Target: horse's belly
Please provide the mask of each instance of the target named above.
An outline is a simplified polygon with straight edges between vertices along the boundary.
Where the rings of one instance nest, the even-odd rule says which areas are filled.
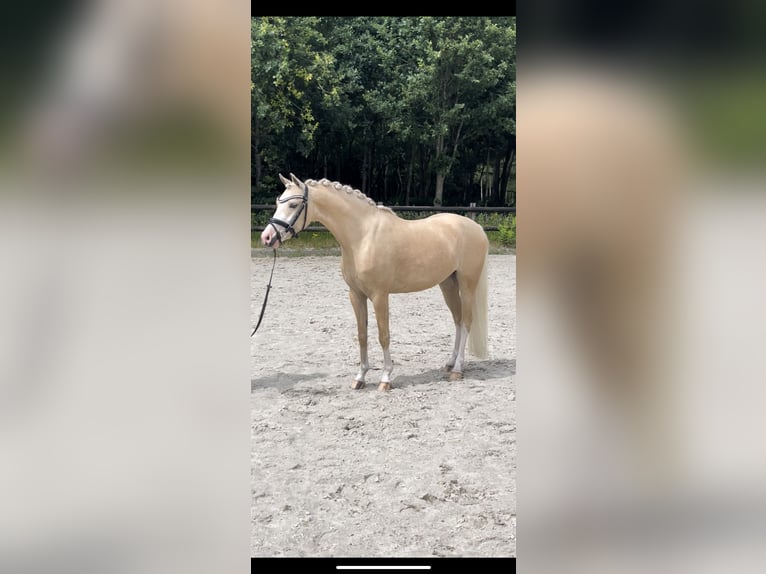
[[[443,262],[440,264],[432,264],[402,269],[397,269],[392,278],[390,290],[391,293],[402,293],[420,291],[433,287],[437,285],[449,277],[455,270],[454,264]]]
[[[393,230],[387,228],[385,233],[372,236],[369,241],[354,257],[355,277],[366,293],[403,293],[421,291],[439,284],[456,271],[460,263],[460,229],[456,232],[448,220],[432,220],[426,225],[426,220],[410,222]]]

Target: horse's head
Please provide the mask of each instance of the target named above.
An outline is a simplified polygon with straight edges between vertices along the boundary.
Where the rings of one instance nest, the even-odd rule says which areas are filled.
[[[280,179],[285,186],[285,190],[276,201],[276,210],[262,234],[261,239],[263,245],[276,248],[289,239],[298,235],[309,223],[308,186],[291,173],[291,181],[280,174]]]

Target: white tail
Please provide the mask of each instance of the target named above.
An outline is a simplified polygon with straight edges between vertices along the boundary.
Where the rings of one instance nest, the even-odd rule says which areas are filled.
[[[487,279],[488,253],[485,257],[484,263],[474,297],[473,308],[473,318],[468,340],[469,351],[478,358],[483,359],[488,358],[488,292]]]

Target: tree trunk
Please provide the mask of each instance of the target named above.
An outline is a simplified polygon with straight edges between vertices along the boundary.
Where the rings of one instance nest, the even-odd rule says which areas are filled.
[[[437,173],[436,184],[436,191],[434,201],[434,205],[442,205],[443,201],[443,192],[444,182],[451,167],[443,167],[441,173]],[[457,130],[451,156],[448,157],[449,161],[447,165],[451,166],[455,161],[461,134],[463,122],[462,119]],[[445,139],[443,135],[437,137],[436,154],[437,161],[445,155]]]
[[[368,187],[363,187],[362,190],[365,193],[374,193],[376,185],[375,178],[375,141],[374,136],[370,146],[370,158],[368,164],[369,171],[368,182]]]
[[[486,170],[486,164],[482,164],[481,169],[479,173],[479,179],[480,201],[483,205],[484,203],[484,181],[483,183],[485,168]]]
[[[411,196],[411,192],[413,173],[414,164],[416,155],[416,144],[413,142],[412,147],[411,156],[408,169],[406,188],[405,199],[405,205],[410,205]]]
[[[500,205],[500,157],[495,155],[495,163],[492,175],[492,201],[494,205]]]
[[[451,158],[453,163],[456,158],[456,156],[461,135],[462,130],[462,126],[465,120],[461,120],[456,135],[453,147],[452,157]]]
[[[433,202],[434,207],[442,205],[443,195],[443,189],[445,177],[445,173],[442,170],[437,171],[436,180],[435,194]],[[435,157],[437,163],[442,156],[444,148],[444,135],[439,135],[436,142]]]
[[[511,168],[515,154],[515,136],[509,136],[507,148],[503,164],[499,193],[502,200],[505,204],[505,197],[508,181],[510,176]]]
[[[445,176],[443,173],[437,173],[436,178],[435,196],[433,203],[434,206],[442,206],[443,191]]]
[[[428,170],[430,159],[426,147],[421,144],[419,151],[420,158],[419,167],[419,192],[414,195],[418,203],[426,203],[428,195],[422,195],[419,193],[427,190],[430,183],[429,170]]]
[[[262,159],[259,146],[260,145],[259,138],[259,120],[256,114],[253,139],[255,150],[255,183],[256,191],[260,192],[262,169]]]
[[[387,157],[384,164],[383,187],[383,192],[382,196],[381,201],[386,202],[388,195],[388,182],[389,162],[389,158]]]

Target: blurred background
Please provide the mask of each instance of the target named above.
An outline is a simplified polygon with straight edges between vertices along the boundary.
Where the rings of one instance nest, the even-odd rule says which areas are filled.
[[[0,572],[228,572],[249,569],[249,289],[249,9],[244,2],[93,0],[6,5],[0,23],[0,266],[0,453]]]
[[[763,442],[766,371],[760,357],[764,341],[766,213],[765,178],[766,127],[763,6],[755,2],[713,3],[651,2],[632,5],[547,0],[518,6],[518,114],[519,440],[519,566],[522,571],[630,572],[647,569],[676,572],[759,571],[763,565],[766,528],[766,460]]]
[[[251,186],[251,19],[243,2],[93,0],[5,6],[0,37],[0,266],[0,453],[0,571],[7,572],[206,572],[248,568],[249,401],[249,206]],[[680,572],[718,570],[757,571],[764,557],[764,368],[760,359],[764,332],[766,275],[761,261],[766,238],[763,161],[766,144],[763,7],[757,2],[620,4],[545,0],[518,8],[517,170],[519,305],[520,568],[532,571],[631,571],[649,567]]]

